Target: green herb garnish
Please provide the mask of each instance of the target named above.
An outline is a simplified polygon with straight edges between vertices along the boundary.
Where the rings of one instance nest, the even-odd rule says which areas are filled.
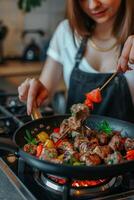
[[[112,133],[112,129],[109,124],[105,119],[104,121],[99,124],[98,129],[99,131],[104,132],[108,135],[111,135]]]
[[[28,130],[26,130],[26,136],[25,134],[24,138],[27,142],[29,144],[33,144],[37,145],[37,142],[33,136],[32,138],[32,136]]]

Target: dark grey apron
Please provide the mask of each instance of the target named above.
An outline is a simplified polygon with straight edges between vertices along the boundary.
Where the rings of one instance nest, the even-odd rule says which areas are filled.
[[[102,102],[98,104],[94,104],[94,110],[93,108],[92,114],[96,114],[101,115],[112,117],[127,121],[134,122],[134,107],[132,102],[131,95],[129,90],[127,81],[125,77],[122,73],[119,73],[108,85],[102,92],[102,96],[103,98]],[[85,99],[85,94],[90,91],[98,87],[101,87],[105,82],[112,74],[113,73],[88,73],[83,71],[79,69],[79,65],[86,49],[87,39],[83,39],[77,53],[75,65],[71,74],[70,80],[70,84],[68,94],[67,107],[66,111],[70,113],[70,107],[74,104],[79,103],[83,103]]]

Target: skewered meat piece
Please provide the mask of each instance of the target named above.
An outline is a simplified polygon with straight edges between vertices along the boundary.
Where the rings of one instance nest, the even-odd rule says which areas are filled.
[[[98,165],[101,163],[101,158],[96,154],[90,154],[90,152],[87,152],[83,154],[80,156],[80,161],[85,162],[87,166]]]
[[[66,133],[70,132],[74,130],[75,131],[81,128],[82,124],[82,123],[89,115],[89,109],[86,105],[82,104],[74,104],[71,108],[71,110],[72,116],[67,119],[63,120],[63,121],[60,126],[60,134],[64,134],[66,131]]]
[[[26,152],[32,155],[36,155],[37,149],[37,145],[31,144],[25,144],[23,148],[25,152]]]
[[[79,104],[74,104],[71,108],[72,117],[73,116],[75,116],[76,120],[80,121],[84,121],[87,117],[89,117],[90,114],[88,106],[84,105],[86,104],[77,103]]]
[[[59,141],[58,140],[61,136],[61,134],[59,133],[53,132],[52,134],[51,132],[50,139],[53,140],[55,142]]]
[[[109,139],[107,134],[102,132],[102,133],[97,134],[97,137],[99,140],[100,145],[107,145],[109,140]]]
[[[94,150],[93,149],[93,153],[97,154],[101,159],[102,159],[106,158],[110,153],[111,155],[111,148],[107,145],[103,146],[96,146]]]
[[[126,139],[124,144],[125,148],[126,151],[131,150],[133,150],[134,148],[134,139],[128,138]]]
[[[114,135],[111,139],[109,143],[110,148],[114,151],[119,151],[123,149],[122,140],[121,136],[119,135]]]
[[[76,118],[72,116],[72,117],[69,118],[64,120],[63,121],[60,126],[60,133],[61,135],[65,133],[65,132],[68,133],[74,130],[74,131],[79,129],[81,126],[81,121],[76,120]]]
[[[109,156],[105,159],[105,163],[109,165],[112,164],[117,164],[122,162],[123,160],[123,158],[120,152],[116,151],[114,153],[107,155]]]
[[[39,159],[44,160],[51,160],[52,158],[56,158],[58,155],[57,150],[54,148],[43,148],[43,149],[40,156],[39,155]]]

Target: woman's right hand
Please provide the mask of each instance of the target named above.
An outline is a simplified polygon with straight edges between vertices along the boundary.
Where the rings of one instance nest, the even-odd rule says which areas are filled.
[[[27,111],[28,115],[30,115],[32,111],[33,106],[36,107],[40,107],[40,106],[48,96],[48,91],[46,87],[42,84],[40,80],[33,78],[27,78],[18,88],[19,97],[20,101],[25,102],[27,102]]]

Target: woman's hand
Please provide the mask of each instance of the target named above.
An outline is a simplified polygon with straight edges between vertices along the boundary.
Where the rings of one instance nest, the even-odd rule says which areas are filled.
[[[130,68],[129,64],[134,64],[134,35],[130,35],[132,36],[129,36],[125,43],[120,57],[118,63],[118,71],[120,71],[124,72],[128,70],[131,70],[131,66]]]
[[[48,91],[44,85],[37,79],[33,78],[27,78],[18,88],[19,97],[20,101],[25,102],[27,102],[27,111],[28,115],[30,115],[32,111],[33,106],[35,107],[39,107],[44,101],[48,96]]]

